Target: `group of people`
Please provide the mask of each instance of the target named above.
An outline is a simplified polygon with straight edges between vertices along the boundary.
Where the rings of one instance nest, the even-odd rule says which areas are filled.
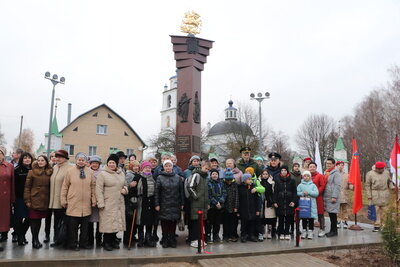
[[[134,154],[126,156],[122,151],[109,155],[105,162],[97,155],[88,157],[83,151],[76,154],[74,164],[69,164],[70,156],[66,150],[53,151],[49,160],[44,154],[35,158],[28,152],[18,151],[20,155],[13,160],[18,162],[9,163],[5,160],[6,148],[0,145],[0,222],[1,242],[6,241],[10,227],[14,227],[13,240],[21,247],[28,243],[25,236],[30,227],[32,235],[32,248],[39,249],[43,246],[39,239],[41,224],[45,218],[45,243],[50,242],[51,225],[53,221],[53,241],[51,247],[64,247],[72,250],[92,249],[95,245],[109,251],[119,248],[121,240],[124,246],[154,247],[159,240],[162,247],[177,247],[177,228],[182,232],[187,224],[188,233],[187,244],[197,248],[199,239],[203,239],[202,245],[220,242],[261,242],[267,239],[289,240],[293,238],[295,208],[303,209],[302,202],[309,203],[308,211],[301,219],[301,239],[314,239],[314,224],[319,225],[318,237],[332,237],[337,235],[339,226],[347,230],[348,190],[353,189],[344,170],[344,162],[329,158],[325,160],[326,170],[323,174],[317,171],[317,164],[309,158],[305,158],[302,165],[294,163],[291,170],[281,162],[281,155],[272,151],[268,156],[270,161],[267,165],[253,159],[249,147],[241,148],[241,159],[226,159],[223,169],[216,157],[204,161],[198,156],[191,156],[186,171],[178,167],[176,156],[167,153],[161,156],[161,162],[152,157],[139,163]],[[372,171],[367,174],[366,187],[369,199],[378,208],[374,231],[379,231],[383,211],[388,202],[389,190],[393,185],[383,162],[377,162]],[[330,231],[325,233],[325,211],[330,216]],[[158,236],[158,226],[161,225],[162,237]],[[117,232],[123,232],[123,239],[117,236]]]

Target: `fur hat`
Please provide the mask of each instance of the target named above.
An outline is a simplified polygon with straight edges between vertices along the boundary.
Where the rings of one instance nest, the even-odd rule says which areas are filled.
[[[67,151],[62,149],[61,149],[57,151],[56,150],[55,156],[58,157],[62,157],[68,160],[69,160],[69,156]]]
[[[119,161],[119,157],[115,154],[110,154],[107,160],[107,163],[112,160],[113,161],[114,161],[117,165]]]
[[[196,159],[200,161],[201,161],[200,157],[196,155],[195,155],[191,157],[189,161],[189,165],[191,165],[193,160]]]
[[[245,172],[248,173],[250,173],[253,177],[255,172],[253,167],[249,167],[245,169]]]
[[[85,158],[84,159],[86,162],[88,160],[88,156],[83,152],[78,152],[75,157],[75,159],[81,158]]]
[[[229,168],[228,167],[224,173],[224,179],[225,179],[229,180],[234,179],[234,175],[231,169]]]
[[[246,180],[253,178],[252,177],[250,174],[246,173],[242,175],[241,180],[243,184]]]
[[[311,172],[307,170],[303,172],[303,176],[308,175],[310,177],[312,177]]]

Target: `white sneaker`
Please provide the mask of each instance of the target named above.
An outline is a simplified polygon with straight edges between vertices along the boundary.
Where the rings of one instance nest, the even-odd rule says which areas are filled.
[[[198,248],[198,241],[196,240],[194,241],[192,241],[190,245],[191,247]]]
[[[285,236],[284,235],[280,235],[279,239],[282,240],[286,239],[285,238]]]
[[[271,232],[268,232],[267,235],[267,239],[272,239],[272,235]]]
[[[347,221],[344,221],[343,224],[343,229],[348,229],[348,226]]]
[[[289,235],[285,235],[285,240],[291,240],[291,236]]]
[[[309,239],[313,239],[313,234],[314,236],[313,230],[308,230],[308,236],[307,234],[308,238]]]
[[[306,239],[307,237],[307,230],[303,230],[302,234],[301,235],[301,239]]]
[[[341,229],[342,225],[342,223],[343,222],[339,221],[337,223],[337,229]]]
[[[320,230],[318,234],[318,237],[325,237],[325,231],[324,230]]]

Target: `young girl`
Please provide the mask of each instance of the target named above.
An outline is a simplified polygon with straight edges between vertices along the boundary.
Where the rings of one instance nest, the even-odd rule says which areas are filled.
[[[262,172],[261,179],[261,184],[265,189],[265,201],[263,201],[264,217],[264,225],[267,225],[267,239],[275,238],[276,234],[276,224],[277,220],[276,216],[276,212],[275,208],[273,204],[273,197],[275,186],[275,182],[273,178],[268,172],[269,171],[265,170]]]
[[[210,243],[211,239],[211,230],[213,235],[212,238],[212,242],[220,242],[221,240],[219,234],[222,217],[222,214],[224,206],[227,193],[226,192],[224,185],[219,176],[219,169],[212,169],[210,172],[210,178],[211,178],[208,182],[208,192],[210,203],[210,208],[207,213],[206,230],[206,234],[207,240],[206,242]]]
[[[279,220],[278,227],[278,232],[281,240],[290,240],[291,238],[289,233],[290,227],[294,220],[294,208],[297,201],[297,191],[294,179],[292,179],[287,166],[282,166],[278,179],[276,179],[275,189],[273,197],[274,206],[275,206]]]
[[[255,187],[252,183],[251,175],[246,173],[242,177],[242,183],[238,186],[239,206],[239,210],[238,215],[241,221],[241,235],[240,239],[243,243],[249,240],[253,242],[257,242],[257,239],[254,234],[255,232],[255,221],[257,216],[259,216],[261,207],[260,208],[261,201],[260,203],[259,195],[254,191]]]
[[[318,189],[311,179],[311,173],[308,171],[304,171],[303,176],[303,178],[300,184],[298,185],[297,190],[297,195],[303,197],[310,197],[311,199],[311,218],[302,218],[303,232],[300,238],[304,239],[308,237],[308,239],[313,239],[314,222],[315,221],[313,220],[318,218],[317,209],[316,198],[317,198],[319,194]]]

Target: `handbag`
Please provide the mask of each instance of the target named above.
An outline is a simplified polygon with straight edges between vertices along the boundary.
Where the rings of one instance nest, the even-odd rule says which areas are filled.
[[[368,205],[368,216],[367,216],[369,220],[374,221],[376,221],[376,210],[375,205]]]
[[[311,198],[307,197],[300,197],[299,202],[299,206],[300,210],[299,214],[299,218],[312,218],[311,211],[311,207],[312,203],[311,202]]]
[[[58,234],[55,238],[55,243],[59,245],[64,244],[66,244],[68,236],[67,223],[67,216],[64,215],[57,226],[58,230]]]

